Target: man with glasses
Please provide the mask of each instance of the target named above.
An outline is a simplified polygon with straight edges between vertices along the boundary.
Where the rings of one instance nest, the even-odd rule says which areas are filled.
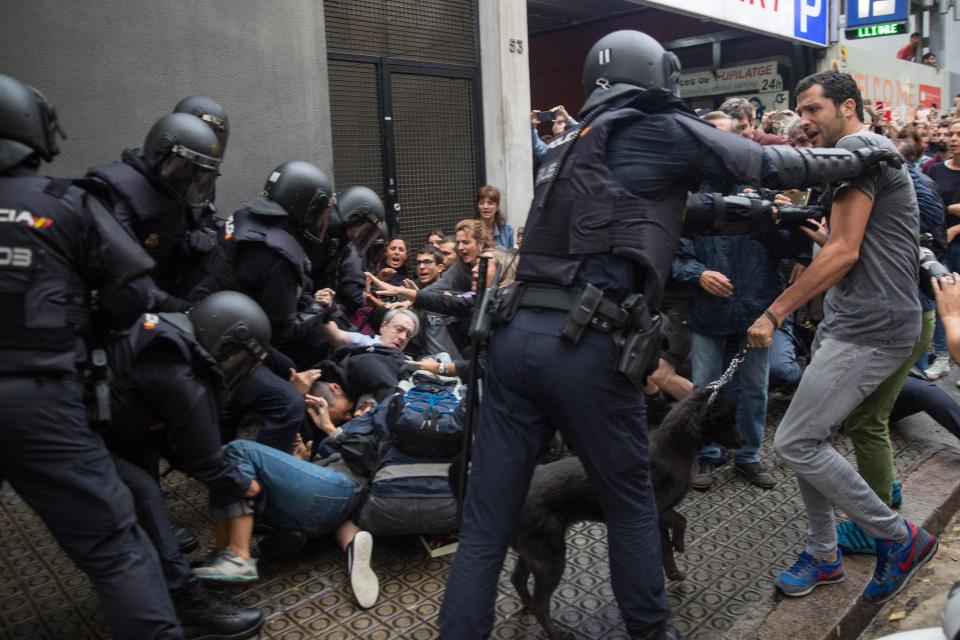
[[[420,287],[428,286],[437,280],[444,268],[444,256],[441,250],[433,245],[424,245],[418,252],[416,256],[416,272],[417,282]]]

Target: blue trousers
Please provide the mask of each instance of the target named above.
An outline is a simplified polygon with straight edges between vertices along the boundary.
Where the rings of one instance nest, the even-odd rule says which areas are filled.
[[[522,509],[538,453],[558,429],[581,458],[606,517],[612,587],[628,630],[636,634],[665,620],[669,612],[664,590],[657,515],[650,477],[649,450],[642,393],[615,371],[616,351],[610,336],[589,329],[575,346],[558,337],[566,313],[522,308],[508,326],[497,329],[491,341],[479,422],[473,445],[472,461],[457,553],[450,573],[439,620],[441,640],[470,640],[486,638],[492,630],[496,589],[504,557]]]
[[[767,409],[767,398],[769,363],[768,348],[751,348],[731,381],[725,388],[728,399],[736,404],[737,424],[744,443],[734,456],[734,461],[741,464],[759,461],[759,449],[763,440]],[[696,387],[702,388],[720,377],[744,341],[744,335],[715,336],[694,333],[691,350],[693,382]],[[722,454],[717,444],[710,444],[701,449],[700,459],[719,460]]]
[[[262,521],[274,527],[284,529],[299,529],[309,538],[316,538],[327,534],[344,521],[360,506],[363,490],[352,478],[336,471],[300,459],[259,443],[246,440],[235,440],[224,447],[224,456],[235,463],[244,474],[256,479],[265,491],[266,503]],[[238,501],[232,496],[223,496],[212,492],[210,498],[211,514],[215,519],[239,516],[252,511],[243,501]]]
[[[118,475],[130,491],[133,498],[138,522],[153,544],[157,552],[168,590],[172,592],[183,588],[194,579],[190,566],[180,552],[164,502],[160,487],[156,479],[140,467],[122,458],[114,457],[114,461]]]
[[[946,392],[935,383],[908,376],[890,414],[890,423],[895,422],[907,416],[922,412],[926,413],[956,437],[960,439],[960,405]]]
[[[116,469],[101,439],[89,428],[81,383],[53,378],[0,377],[0,481],[6,480],[43,521],[70,559],[91,578],[113,637],[118,640],[180,639],[181,631],[154,548],[137,523],[130,493],[117,476]]]

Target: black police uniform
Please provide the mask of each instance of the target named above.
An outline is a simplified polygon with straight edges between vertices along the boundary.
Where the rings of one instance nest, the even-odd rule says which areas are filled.
[[[91,577],[114,637],[119,639],[178,638],[182,636],[153,546],[137,525],[130,494],[118,477],[103,441],[90,429],[79,371],[88,357],[85,342],[94,323],[116,329],[128,326],[147,307],[154,284],[147,275],[153,264],[126,231],[101,205],[66,181],[16,174],[16,169],[0,176],[0,427],[0,479],[6,479],[42,519],[72,560]],[[97,289],[98,318],[91,318],[91,289]]]
[[[120,473],[134,493],[139,520],[157,547],[170,590],[179,590],[192,580],[190,568],[182,558],[168,522],[166,511],[157,491],[157,458],[161,455],[212,490],[241,499],[252,481],[221,453],[219,415],[222,380],[216,363],[193,336],[193,326],[184,314],[146,314],[128,331],[115,334],[106,345],[111,372],[111,423],[100,431],[110,451],[147,472],[149,486],[144,486],[141,475],[120,464]]]
[[[319,243],[311,243],[304,246],[313,266],[311,277],[315,289],[329,288],[335,291],[339,302],[343,304],[349,313],[355,313],[364,305],[364,297],[365,279],[361,257],[352,243],[344,237],[333,237]]]
[[[182,298],[188,293],[189,280],[184,281],[187,273],[196,274],[197,263],[203,264],[213,247],[212,233],[201,224],[202,209],[184,206],[171,198],[167,191],[152,178],[139,149],[125,149],[122,154],[122,160],[90,169],[83,184],[108,204],[122,222],[131,229],[138,242],[154,260],[156,265],[152,275],[160,293],[157,297],[156,308],[163,311],[183,311],[190,307]]]
[[[278,205],[264,198],[258,198],[226,220],[218,240],[218,246],[208,266],[208,274],[188,297],[195,302],[218,290],[236,290],[248,295],[262,307],[270,320],[274,345],[281,345],[301,339],[316,329],[323,316],[304,318],[297,314],[302,295],[308,288],[309,261],[284,210]],[[221,421],[225,440],[234,436],[243,415],[251,410],[260,413],[266,418],[258,434],[258,442],[288,452],[292,449],[295,437],[306,423],[302,396],[287,382],[288,368],[294,368],[294,362],[272,347],[268,361],[232,392]]]
[[[460,640],[487,637],[492,627],[496,586],[505,553],[522,508],[537,456],[558,429],[583,461],[607,520],[612,585],[629,631],[642,634],[662,624],[669,612],[664,590],[656,509],[651,487],[643,395],[617,368],[619,352],[611,337],[609,324],[588,324],[576,344],[561,337],[570,313],[522,303],[508,325],[496,329],[489,347],[488,364],[458,550],[448,582],[440,620],[440,637]],[[588,282],[603,291],[606,301],[616,303],[640,289],[651,307],[658,304],[681,229],[686,192],[704,177],[758,183],[762,167],[760,147],[744,139],[719,132],[695,117],[683,103],[665,91],[651,90],[621,97],[598,116],[556,140],[543,160],[521,251],[518,278],[530,289],[579,292]],[[542,201],[552,181],[552,195]]]

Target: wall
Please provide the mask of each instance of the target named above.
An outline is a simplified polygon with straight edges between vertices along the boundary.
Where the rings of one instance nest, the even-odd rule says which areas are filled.
[[[943,71],[938,72],[932,67],[898,59],[885,53],[876,53],[859,47],[853,44],[846,44],[846,63],[842,59],[838,44],[831,47],[826,58],[822,62],[822,69],[829,69],[835,62],[839,70],[850,74],[856,79],[865,100],[882,100],[886,105],[896,107],[902,105],[914,107],[920,104],[922,98],[928,97],[930,88],[939,89],[941,94],[941,108],[943,102],[949,103],[949,74]]]
[[[306,159],[327,168],[332,162],[323,3],[315,0],[260,2],[253,0],[179,0],[170,3],[145,0],[62,1],[58,0],[0,0],[4,36],[0,40],[0,71],[37,86],[53,100],[68,138],[49,173],[75,176],[90,166],[119,158],[122,148],[140,146],[151,125],[186,95],[207,94],[221,103],[229,114],[232,130],[217,190],[220,211],[231,211],[258,193],[271,169],[287,159]]]

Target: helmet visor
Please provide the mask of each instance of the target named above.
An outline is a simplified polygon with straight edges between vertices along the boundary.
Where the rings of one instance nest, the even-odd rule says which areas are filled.
[[[219,159],[197,153],[180,145],[175,145],[168,156],[161,163],[158,170],[158,176],[172,192],[176,198],[190,205],[199,205],[209,200],[213,193],[215,180],[218,175]]]
[[[305,209],[303,233],[310,240],[314,242],[320,242],[325,238],[332,210],[330,197],[326,191],[318,188]]]
[[[267,357],[266,351],[254,340],[247,340],[241,345],[227,354],[219,354],[218,360],[223,376],[224,387],[229,391],[235,388],[257,369]]]
[[[385,230],[385,226],[383,222],[372,216],[350,229],[351,240],[360,256],[364,256],[369,251],[376,241],[382,237]]]

